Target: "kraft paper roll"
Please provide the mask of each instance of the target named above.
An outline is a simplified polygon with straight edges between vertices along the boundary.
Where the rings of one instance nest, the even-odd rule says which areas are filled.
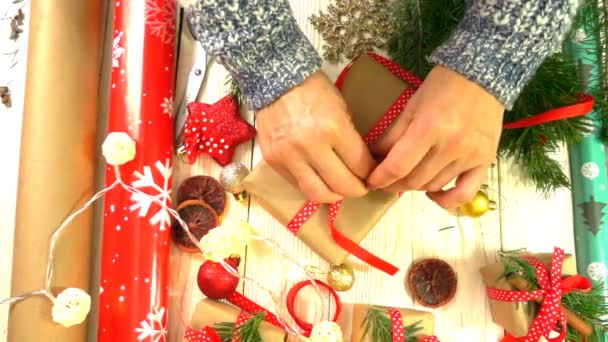
[[[14,296],[44,288],[48,249],[51,235],[66,216],[90,197],[94,191],[94,175],[96,156],[96,120],[98,109],[98,91],[100,64],[102,0],[63,0],[60,5],[55,1],[32,1],[25,106],[24,110],[18,196],[17,200],[12,283],[11,295]],[[55,294],[67,287],[77,287],[88,291],[90,286],[92,214],[90,210],[75,220],[59,239],[55,255],[55,269],[52,285]],[[9,314],[8,342],[64,341],[85,341],[87,336],[87,322],[67,329],[52,321],[50,301],[43,297],[31,297],[13,305]]]

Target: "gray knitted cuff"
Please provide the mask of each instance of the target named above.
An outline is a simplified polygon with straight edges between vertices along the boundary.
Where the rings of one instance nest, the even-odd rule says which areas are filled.
[[[270,104],[295,86],[301,83],[321,67],[321,59],[316,51],[309,41],[300,30],[294,21],[273,32],[268,43],[246,52],[246,58],[225,63],[240,86],[247,104],[256,110],[260,109]]]

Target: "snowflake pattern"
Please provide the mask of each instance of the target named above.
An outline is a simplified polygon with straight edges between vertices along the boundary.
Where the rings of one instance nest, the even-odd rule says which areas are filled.
[[[335,0],[329,6],[326,13],[310,16],[310,21],[313,26],[321,35],[326,44],[324,48],[324,58],[331,62],[339,62],[342,56],[351,59],[367,51],[384,48],[387,40],[395,29],[390,19],[390,0]]]
[[[147,315],[146,319],[140,322],[140,326],[134,330],[138,333],[137,341],[142,341],[146,339],[151,339],[152,342],[158,342],[167,340],[167,333],[168,333],[166,325],[164,321],[166,309],[162,307],[160,308],[154,308],[154,310]]]
[[[593,262],[588,265],[587,270],[587,275],[594,281],[602,281],[606,278],[607,270],[606,266],[603,263],[599,262]]]
[[[169,159],[166,160],[164,164],[159,161],[155,163],[154,168],[161,176],[163,180],[161,185],[156,184],[153,173],[153,168],[149,166],[144,166],[143,173],[135,171],[133,175],[136,180],[132,182],[132,186],[142,191],[147,190],[157,193],[152,195],[154,198],[169,205],[171,196],[170,181],[172,170]],[[130,198],[134,203],[129,210],[134,211],[139,210],[138,214],[141,218],[147,216],[153,203],[152,199],[148,196],[144,196],[140,194],[134,193]],[[169,213],[162,207],[155,205],[158,209],[150,219],[150,224],[155,225],[159,225],[159,230],[164,232],[170,224],[171,219]]]
[[[599,176],[599,171],[600,173],[599,166],[594,162],[587,162],[582,165],[580,171],[583,176],[591,180],[592,180]]]
[[[119,32],[114,38],[113,42],[112,57],[112,68],[116,68],[119,67],[119,61],[120,57],[124,54],[125,50],[126,49],[119,45],[122,43],[120,42],[124,33],[123,32]]]
[[[152,34],[160,38],[164,44],[169,44],[174,41],[176,33],[176,0],[146,0],[145,7],[145,17],[146,23]]]
[[[172,97],[170,96],[171,97],[166,97],[164,98],[162,103],[161,106],[163,110],[163,114],[169,115],[170,119],[173,115],[174,109],[174,102]]]

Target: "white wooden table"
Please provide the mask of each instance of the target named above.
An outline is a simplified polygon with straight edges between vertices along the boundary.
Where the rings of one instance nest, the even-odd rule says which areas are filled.
[[[484,289],[478,271],[480,267],[496,260],[496,250],[526,248],[531,251],[551,251],[556,244],[573,254],[571,199],[569,191],[563,190],[546,197],[534,192],[534,188],[522,181],[518,171],[506,161],[499,161],[487,174],[491,197],[499,203],[500,209],[479,219],[458,218],[436,206],[421,193],[405,194],[363,242],[363,246],[400,266],[402,271],[392,277],[375,270],[356,271],[356,284],[351,291],[341,294],[342,301],[423,309],[413,303],[404,286],[405,272],[413,260],[429,257],[440,257],[453,265],[458,277],[458,289],[455,299],[446,306],[434,311],[436,335],[443,341],[497,341],[503,330],[491,322]],[[170,341],[180,341],[182,328],[175,314],[176,309],[188,318],[198,301],[203,298],[196,285],[196,275],[202,259],[181,253],[175,247],[172,252],[171,307],[173,314],[170,326]],[[246,219],[256,228],[276,241],[302,263],[327,269],[328,265],[261,208],[254,199],[247,204],[231,203],[229,215]],[[276,289],[283,273],[277,272],[277,254],[265,247],[253,244],[245,251],[241,266],[247,276],[256,279],[270,289]],[[321,38],[308,21],[310,15],[324,9],[330,0],[291,0],[292,8],[303,31],[320,51]],[[174,189],[188,176],[201,174],[217,177],[221,168],[207,157],[201,157],[196,165],[190,166],[176,161],[174,169]],[[226,93],[225,80],[226,72],[221,65],[213,64],[209,71],[201,101],[214,102]],[[254,166],[263,158],[257,144],[247,143],[239,148],[234,159],[250,167]],[[242,289],[246,295],[263,305],[269,303],[268,295],[249,283],[244,283]],[[179,99],[191,61],[182,58],[177,93]],[[333,80],[344,65],[324,64],[324,70]],[[563,153],[556,156],[568,170],[567,155]],[[254,123],[254,112],[242,112],[250,123]],[[455,229],[437,230],[453,225]]]

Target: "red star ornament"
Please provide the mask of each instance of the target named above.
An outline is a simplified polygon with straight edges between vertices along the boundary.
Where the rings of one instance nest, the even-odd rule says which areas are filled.
[[[222,342],[221,338],[213,328],[207,326],[197,331],[191,328],[187,329],[184,335],[184,338],[191,342]]]
[[[188,104],[189,115],[184,126],[183,136],[187,159],[190,164],[194,163],[201,152],[209,155],[215,159],[218,164],[225,166],[232,162],[233,155],[237,146],[254,138],[256,134],[256,129],[240,117],[238,105],[232,95],[227,95],[214,104],[209,104],[198,102],[193,102]]]

